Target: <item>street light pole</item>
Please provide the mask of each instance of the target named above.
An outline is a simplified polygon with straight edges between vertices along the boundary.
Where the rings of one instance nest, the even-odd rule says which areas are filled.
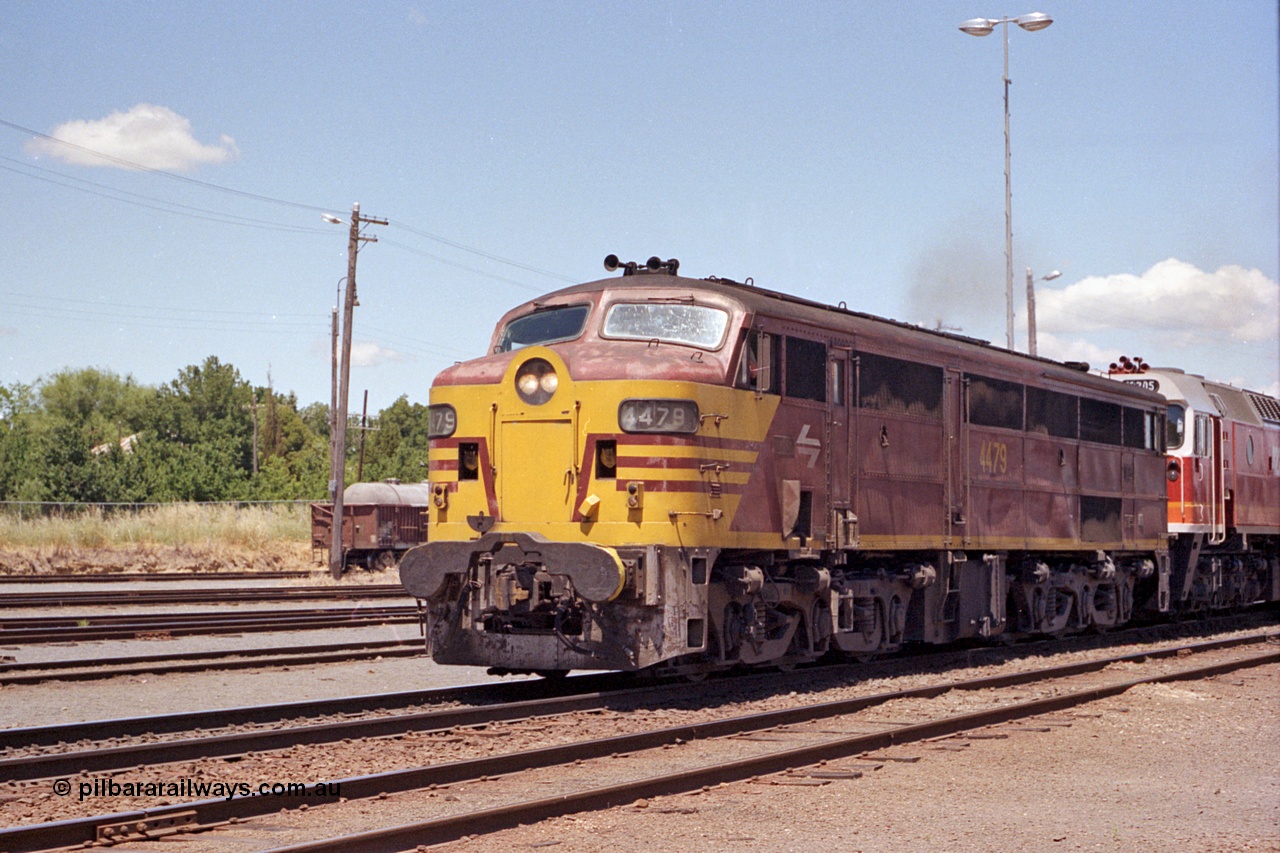
[[[1027,303],[1028,335],[1028,353],[1032,356],[1037,356],[1037,335],[1036,328],[1034,280],[1032,270],[1029,266],[1026,271]],[[1055,270],[1039,278],[1043,281],[1051,281],[1061,276],[1061,271]]]
[[[1043,13],[1032,13],[1014,18],[990,19],[981,18],[965,21],[959,27],[962,31],[975,36],[989,35],[997,24],[1003,26],[1004,55],[1003,81],[1004,97],[1004,138],[1006,270],[1006,316],[1007,350],[1014,351],[1013,270],[1012,247],[1011,182],[1011,157],[1009,91],[1010,86],[1008,24],[1015,23],[1023,29],[1032,32],[1044,29],[1053,23],[1052,18]]]
[[[1004,160],[1005,194],[1006,313],[1007,333],[1007,349],[1012,352],[1015,348],[1014,329],[1013,286],[1012,232],[1011,195],[1011,153],[1009,91],[1011,81],[1009,75],[1008,62],[1009,50],[1008,27],[1006,22],[1003,27],[1004,53],[1003,87],[1004,93]]]

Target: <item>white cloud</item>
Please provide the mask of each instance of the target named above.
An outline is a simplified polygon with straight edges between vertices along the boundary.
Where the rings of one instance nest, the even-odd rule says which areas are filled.
[[[204,164],[220,164],[236,158],[240,152],[231,136],[222,135],[217,144],[207,145],[196,140],[188,119],[163,106],[139,104],[124,112],[115,112],[99,120],[73,120],[57,126],[44,138],[30,140],[23,149],[32,156],[45,156],[76,165],[111,167],[125,169],[143,168],[182,172]]]
[[[1043,333],[1037,330],[1037,355],[1059,361],[1085,361],[1093,368],[1105,368],[1112,362],[1116,361],[1120,355],[1127,354],[1110,347],[1100,346],[1080,337],[1062,337],[1049,333]]]
[[[1238,342],[1252,343],[1276,339],[1280,322],[1280,287],[1258,270],[1231,265],[1209,274],[1190,264],[1171,258],[1155,265],[1140,276],[1125,274],[1087,278],[1060,290],[1040,289],[1036,301],[1038,331],[1074,334],[1099,331],[1141,329],[1168,333],[1175,345],[1206,344],[1226,336]]]
[[[371,342],[352,342],[351,365],[357,367],[372,367],[392,363],[400,363],[409,360],[407,356],[396,351]]]
[[[1141,357],[1154,366],[1176,367],[1265,393],[1276,389],[1280,375],[1280,286],[1258,270],[1231,265],[1208,273],[1175,258],[1158,263],[1141,275],[1123,274],[1087,278],[1057,290],[1042,285],[1037,292],[1038,354],[1058,360],[1085,361],[1103,370],[1122,355]]]

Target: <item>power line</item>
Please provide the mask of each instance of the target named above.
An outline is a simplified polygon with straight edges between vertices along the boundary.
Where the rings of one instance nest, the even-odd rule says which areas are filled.
[[[467,271],[485,277],[537,293],[545,292],[544,288],[537,287],[520,281],[495,274],[458,262],[447,259],[439,255],[398,242],[384,238],[381,242],[423,257],[431,259],[442,264]]]
[[[406,336],[399,333],[365,324],[364,328],[375,333],[400,350],[412,352],[416,350],[418,354],[455,359],[459,357],[466,358],[474,357],[475,353],[442,346]]]
[[[333,212],[334,208],[317,206],[250,192],[200,180],[162,169],[151,167],[76,144],[0,118],[0,125],[72,148],[79,150],[128,168],[160,175],[175,180],[217,191],[255,200],[323,213]]]
[[[460,250],[545,276],[558,279],[570,283],[577,283],[574,278],[528,265],[472,247],[466,245],[392,219],[390,225],[402,228],[418,235]]]
[[[298,324],[279,325],[259,323],[255,324],[233,323],[229,321],[212,321],[184,320],[180,318],[144,317],[128,314],[107,314],[71,309],[60,309],[35,306],[14,305],[6,307],[7,313],[14,316],[28,316],[65,322],[77,320],[84,320],[115,325],[166,330],[227,332],[232,330],[255,334],[269,334],[273,336],[294,335],[320,336],[321,324],[317,323],[313,326]]]
[[[183,313],[190,313],[191,309],[169,308],[162,306],[129,304],[112,300],[108,307],[97,301],[57,297],[56,303],[75,303],[100,308],[106,307],[125,308],[136,310]],[[317,314],[309,312],[244,311],[211,309],[200,307],[200,314],[217,314],[241,317],[261,317],[268,313],[273,317],[300,317],[315,318]],[[11,291],[0,291],[0,296],[8,298],[39,300],[45,298],[37,295]]]
[[[17,302],[6,304],[7,313],[25,313],[29,315],[51,317],[74,317],[115,321],[152,321],[170,324],[170,327],[191,328],[224,331],[233,329],[240,330],[258,329],[263,331],[318,328],[320,324],[318,319],[312,323],[293,321],[280,322],[266,321],[223,320],[211,318],[140,315],[128,312],[97,311],[75,308],[63,308]]]
[[[126,168],[158,175],[213,191],[314,212],[331,213],[339,208],[319,206],[246,191],[194,178],[132,161],[76,144],[1,118],[1,126],[81,151]],[[201,212],[208,216],[203,217],[161,207],[153,208],[165,212],[233,224],[260,223],[257,227],[316,234],[324,229],[279,225],[161,200],[109,187],[42,167],[29,166],[64,178],[119,193]],[[575,278],[543,269],[465,244],[400,221],[388,223],[424,238],[476,256],[568,283],[577,282]],[[398,247],[445,264],[536,292],[543,289],[467,266],[403,244],[391,243]],[[117,201],[149,207],[145,204],[95,192],[86,188],[69,185],[7,167],[1,167],[18,174]],[[3,158],[12,162],[21,163],[9,158]]]
[[[73,190],[139,207],[198,219],[267,230],[300,233],[328,233],[327,229],[316,227],[283,224],[231,214],[176,202],[168,201],[68,175],[42,167],[24,163],[12,158],[0,156],[0,160],[4,160],[27,169],[35,169],[61,178],[101,189],[106,192],[98,192],[51,178],[29,173],[13,167],[0,165],[0,169]],[[122,195],[154,202],[149,204],[118,197]],[[184,213],[183,210],[195,211],[198,213]],[[170,208],[183,208],[176,210]]]

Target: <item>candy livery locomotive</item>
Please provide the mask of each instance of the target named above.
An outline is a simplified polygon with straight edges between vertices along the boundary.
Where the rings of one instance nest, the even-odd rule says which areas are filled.
[[[1168,527],[1170,546],[1170,607],[1180,612],[1242,606],[1260,600],[1275,600],[1277,534],[1280,530],[1280,400],[1170,368],[1152,369],[1141,360],[1123,359],[1111,365],[1110,376],[1123,382],[1160,393],[1169,400],[1167,430]]]
[[[493,671],[554,673],[575,669],[649,669],[692,675],[742,665],[790,666],[831,653],[865,657],[904,645],[1018,634],[1059,634],[1121,625],[1138,613],[1280,598],[1275,464],[1246,493],[1271,507],[1247,516],[1240,485],[1203,532],[1186,532],[1201,548],[1170,539],[1169,403],[1156,389],[1088,374],[1087,367],[1018,355],[963,336],[935,332],[723,279],[682,278],[675,260],[623,264],[610,255],[605,268],[623,275],[567,288],[514,308],[499,321],[488,355],[448,368],[431,389],[429,542],[405,553],[400,571],[406,590],[425,602],[428,647],[438,663],[490,666]],[[1257,459],[1275,453],[1280,422],[1250,421]]]

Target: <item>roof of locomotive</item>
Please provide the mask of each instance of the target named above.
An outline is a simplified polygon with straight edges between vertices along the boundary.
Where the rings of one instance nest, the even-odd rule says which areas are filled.
[[[498,326],[499,333],[507,321],[527,312],[578,294],[634,290],[643,292],[656,290],[712,293],[737,302],[752,316],[761,315],[855,334],[864,339],[872,338],[931,351],[942,356],[952,353],[1022,374],[1032,365],[1039,368],[1044,378],[1093,390],[1099,393],[1141,399],[1147,402],[1164,402],[1162,395],[1133,385],[1124,385],[1105,377],[1088,373],[1088,366],[1082,363],[1066,363],[1009,351],[977,338],[929,329],[916,325],[850,309],[844,305],[834,306],[790,294],[718,277],[697,279],[657,272],[640,273],[604,278],[563,288],[526,302],[505,313]]]
[[[1120,379],[1138,380],[1149,377],[1160,383],[1160,392],[1173,401],[1185,402],[1194,409],[1207,412],[1217,411],[1228,418],[1245,423],[1261,426],[1266,422],[1280,425],[1280,401],[1265,394],[1206,379],[1202,376],[1188,373],[1178,368],[1157,367],[1147,368],[1139,373],[1118,375]]]

